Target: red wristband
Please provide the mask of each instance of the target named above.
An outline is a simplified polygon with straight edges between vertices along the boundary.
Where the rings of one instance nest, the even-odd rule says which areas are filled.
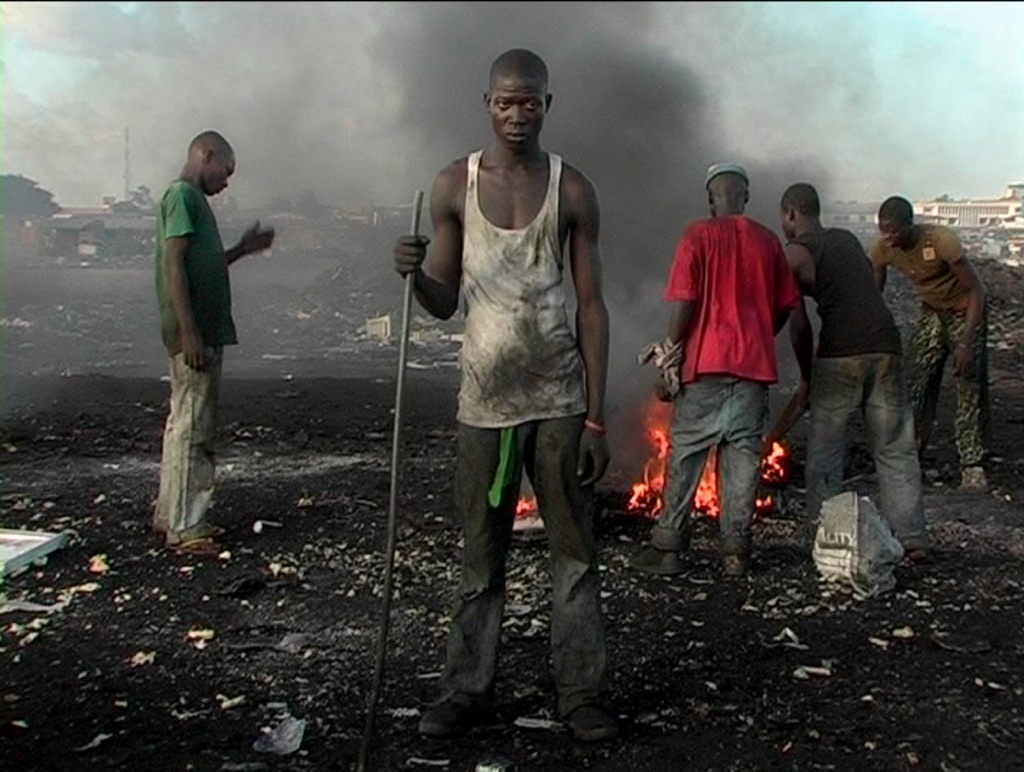
[[[606,428],[602,425],[596,422],[589,419],[586,419],[584,424],[586,428],[600,435],[606,434]]]

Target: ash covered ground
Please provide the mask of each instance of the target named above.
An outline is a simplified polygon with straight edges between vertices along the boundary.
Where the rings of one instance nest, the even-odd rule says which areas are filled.
[[[219,424],[220,454],[215,519],[228,529],[221,558],[182,558],[158,548],[149,530],[168,389],[157,327],[149,258],[86,266],[47,259],[5,263],[3,288],[2,527],[72,534],[66,546],[3,584],[7,599],[51,607],[2,614],[0,746],[8,768],[20,770],[352,769],[362,740],[382,604],[398,347],[367,336],[364,322],[400,307],[401,285],[379,244],[353,257],[278,254],[249,258],[232,270],[240,344],[227,353]],[[415,310],[403,420],[399,534],[384,686],[378,708],[370,768],[472,770],[480,760],[501,756],[521,770],[905,770],[1020,769],[1024,734],[1024,420],[1021,269],[979,261],[992,297],[990,342],[993,420],[989,495],[960,496],[952,435],[952,388],[945,388],[934,443],[924,457],[927,511],[938,546],[930,563],[896,567],[897,589],[866,602],[824,585],[796,548],[796,520],[802,508],[806,418],[789,435],[792,474],[775,510],[756,522],[753,573],[742,581],[724,581],[718,572],[711,520],[704,520],[685,576],[662,580],[635,573],[626,563],[653,521],[626,511],[629,488],[652,451],[637,432],[650,378],[624,368],[613,389],[609,411],[615,466],[599,488],[598,538],[609,644],[609,679],[624,731],[619,741],[592,746],[576,744],[556,720],[548,651],[549,586],[544,540],[519,538],[511,556],[496,722],[456,741],[429,741],[416,736],[417,713],[432,696],[442,662],[448,605],[458,574],[459,542],[451,506],[458,325],[435,325]],[[253,750],[254,741],[286,714],[307,721],[300,749],[283,758]],[[847,462],[848,485],[871,496],[877,487],[860,425],[853,424]],[[787,373],[773,393],[773,419],[796,385],[785,332],[778,338]],[[886,294],[907,330],[914,299],[897,278]],[[628,324],[630,312],[612,308],[612,323]],[[281,524],[253,532],[257,519]]]

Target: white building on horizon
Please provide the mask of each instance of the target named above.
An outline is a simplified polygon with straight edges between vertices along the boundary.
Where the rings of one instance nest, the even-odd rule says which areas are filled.
[[[970,228],[993,229],[1024,230],[1024,214],[1022,214],[1022,199],[1024,199],[1024,182],[1009,183],[1002,197],[990,199],[963,199],[955,200],[944,197],[936,199],[913,202],[915,218],[923,222],[939,224],[962,229]]]
[[[916,222],[940,224],[959,229],[975,229],[1024,231],[1024,213],[1021,208],[1024,197],[1024,182],[1014,182],[1008,184],[1002,197],[983,199],[952,199],[946,196],[928,200],[917,200],[912,202]],[[881,201],[834,201],[822,205],[822,223],[827,227],[841,227],[853,230],[876,227]]]

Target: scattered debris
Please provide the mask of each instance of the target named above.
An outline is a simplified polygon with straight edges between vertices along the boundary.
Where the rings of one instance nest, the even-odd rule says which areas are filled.
[[[82,746],[71,749],[74,752],[83,752],[95,749],[107,740],[112,738],[113,735],[104,733],[100,733],[93,738],[90,742]]]
[[[135,653],[129,663],[134,667],[153,664],[155,662],[156,652],[154,651],[146,652],[140,651]]]
[[[564,725],[560,722],[545,718],[529,717],[518,717],[514,722],[514,725],[522,728],[531,729],[554,730],[558,730],[562,729]]]
[[[259,752],[272,753],[276,755],[289,755],[298,750],[301,745],[306,725],[306,719],[298,719],[292,716],[287,716],[276,726],[272,729],[265,729],[253,743],[253,750]]]
[[[27,569],[33,562],[66,545],[70,537],[68,532],[57,533],[10,529],[0,529],[0,561],[3,576],[13,576]]]
[[[992,644],[988,640],[946,633],[934,633],[929,639],[944,650],[962,653],[980,653],[992,650]]]
[[[212,640],[215,636],[215,631],[211,629],[193,629],[187,632],[186,637],[197,649],[201,650],[205,648],[208,641]]]
[[[94,556],[90,559],[89,572],[97,574],[105,574],[110,570],[106,554],[99,554]]]
[[[794,677],[802,680],[806,680],[815,677],[830,677],[834,674],[830,667],[822,666],[798,666],[793,673]]]
[[[218,693],[214,696],[219,701],[221,710],[228,710],[242,704],[247,700],[244,694],[236,697],[229,697],[223,694]]]

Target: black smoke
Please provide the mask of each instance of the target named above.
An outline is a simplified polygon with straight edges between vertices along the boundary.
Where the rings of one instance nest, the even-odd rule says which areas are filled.
[[[658,22],[655,4],[532,3],[510,4],[429,4],[409,7],[398,30],[392,30],[381,53],[383,63],[400,87],[401,123],[417,155],[409,176],[410,185],[428,189],[434,174],[448,162],[491,142],[490,126],[482,101],[491,60],[510,47],[526,47],[538,53],[548,64],[553,99],[541,143],[587,174],[595,183],[601,203],[605,292],[611,316],[612,342],[608,408],[627,424],[648,398],[654,373],[638,367],[635,357],[646,343],[664,337],[670,308],[660,298],[677,240],[689,221],[709,215],[703,177],[709,164],[730,159],[745,164],[751,177],[751,202],[747,213],[778,231],[778,200],[791,182],[809,180],[827,186],[821,166],[808,159],[751,159],[736,155],[720,138],[723,133],[716,107],[723,85],[703,81],[666,51],[644,44]],[[789,360],[787,339],[779,336],[779,354]],[[721,25],[726,29],[732,11],[722,10]],[[699,21],[706,26],[710,18],[705,10]]]

